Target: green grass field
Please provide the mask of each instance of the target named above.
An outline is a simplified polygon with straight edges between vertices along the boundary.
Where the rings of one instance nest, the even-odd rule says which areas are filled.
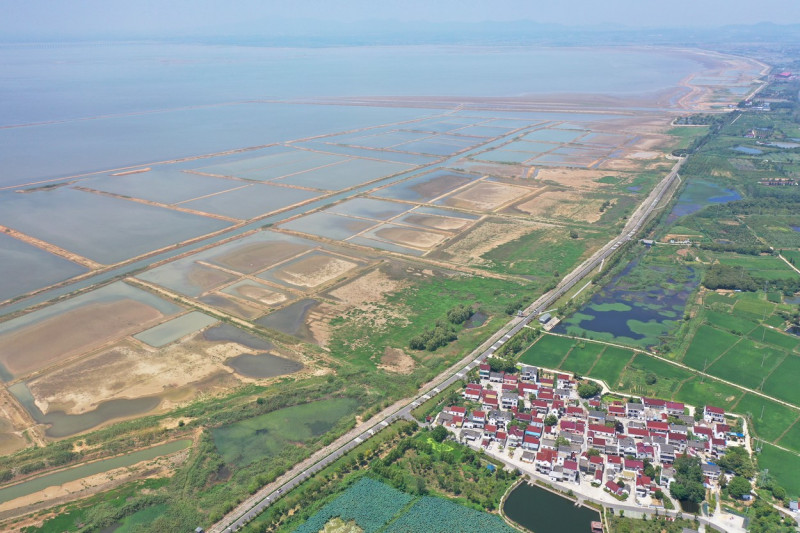
[[[560,367],[564,369],[582,376],[588,374],[598,357],[603,351],[604,345],[587,341],[583,341],[575,345],[569,353],[568,357]]]
[[[763,390],[765,393],[798,406],[800,406],[800,388],[798,385],[798,376],[800,376],[800,356],[789,355],[783,362],[769,377],[764,384]]]
[[[520,356],[520,362],[531,365],[540,366],[547,368],[559,368],[561,362],[572,347],[577,341],[574,339],[550,335],[544,335]]]
[[[763,380],[786,356],[785,352],[769,346],[757,344],[748,339],[744,339],[711,365],[708,369],[707,373],[752,389],[759,389]]]
[[[720,330],[705,324],[702,324],[693,337],[689,346],[682,360],[683,364],[702,371],[716,359],[720,355],[731,348],[735,344],[739,341],[740,337],[726,331]]]
[[[612,388],[618,385],[620,376],[624,368],[633,356],[633,352],[625,349],[613,346],[608,346],[602,354],[600,358],[590,372],[590,377],[594,377],[605,381]]]
[[[741,390],[723,383],[717,382],[708,378],[702,379],[698,376],[688,381],[683,383],[674,395],[674,399],[700,408],[705,405],[711,405],[723,408],[728,412],[731,407],[743,394]]]
[[[353,399],[344,398],[318,401],[286,408],[218,428],[213,430],[214,443],[225,462],[233,465],[242,466],[277,455],[284,447],[300,445],[325,433],[335,426],[337,422],[355,412],[358,402]]]
[[[770,473],[778,483],[780,485],[785,488],[789,497],[795,497],[800,496],[800,457],[793,453],[785,451],[766,443],[762,446],[762,450],[757,459],[759,469],[769,469]]]
[[[754,431],[757,436],[771,442],[775,441],[800,415],[800,411],[794,410],[781,404],[772,401],[752,394],[746,393],[734,408],[735,412],[750,416],[754,427]]]

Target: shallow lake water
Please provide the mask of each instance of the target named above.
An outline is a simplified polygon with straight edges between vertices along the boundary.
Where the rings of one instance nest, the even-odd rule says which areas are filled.
[[[103,264],[113,264],[182,241],[228,227],[231,223],[121,199],[64,188],[21,194],[10,192],[0,192],[0,224],[45,241]]]
[[[670,214],[667,220],[668,223],[673,222],[679,218],[696,212],[708,205],[713,204],[726,203],[739,200],[743,197],[736,191],[722,186],[713,182],[702,180],[694,180],[689,182],[679,197]]]
[[[10,236],[0,232],[0,263],[3,273],[0,277],[0,301],[10,299],[31,291],[65,280],[88,271],[86,267],[77,264]]]
[[[537,486],[521,483],[508,496],[503,505],[503,511],[509,519],[536,533],[586,533],[590,531],[591,522],[600,520],[599,513],[595,510],[582,506],[576,507],[573,501]]]
[[[101,402],[96,409],[80,414],[68,414],[59,410],[42,413],[36,405],[34,399],[27,386],[23,381],[8,387],[9,391],[38,423],[49,425],[44,434],[50,437],[59,438],[76,434],[91,429],[111,420],[143,414],[155,409],[162,400],[158,397],[145,397],[133,399],[118,399]]]
[[[189,447],[193,441],[189,439],[184,439],[129,453],[125,455],[102,460],[63,470],[4,488],[0,490],[0,501],[8,501],[38,492],[47,488],[60,485],[86,477],[119,468],[131,466],[139,462],[153,459],[160,456],[174,453]]]

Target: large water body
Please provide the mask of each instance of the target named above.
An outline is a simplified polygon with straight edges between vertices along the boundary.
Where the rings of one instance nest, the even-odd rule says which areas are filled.
[[[561,93],[643,94],[675,86],[681,79],[703,67],[689,55],[662,50],[433,47],[427,46],[294,49],[227,46],[140,44],[0,45],[0,128],[0,169],[0,187],[102,170],[285,141],[438,114],[436,110],[266,103],[271,100],[371,96],[484,96],[493,97]]]

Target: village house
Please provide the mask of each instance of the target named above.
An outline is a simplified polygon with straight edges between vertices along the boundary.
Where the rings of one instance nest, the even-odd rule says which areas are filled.
[[[723,409],[707,405],[704,407],[703,416],[704,420],[708,423],[715,423],[713,422],[721,423],[725,423],[725,413]]]

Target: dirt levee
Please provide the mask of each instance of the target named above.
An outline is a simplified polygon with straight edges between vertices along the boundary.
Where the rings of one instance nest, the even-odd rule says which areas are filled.
[[[0,361],[12,375],[18,377],[42,368],[62,358],[88,351],[109,341],[146,328],[163,316],[161,312],[150,306],[131,299],[125,299],[108,303],[93,303],[0,336]]]

